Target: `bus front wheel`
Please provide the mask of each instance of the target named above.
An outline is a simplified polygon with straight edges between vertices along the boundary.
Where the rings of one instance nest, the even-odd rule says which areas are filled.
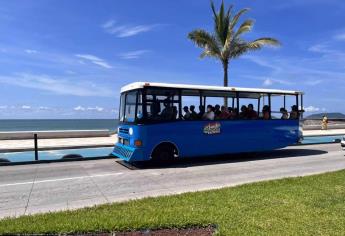
[[[161,144],[155,148],[152,154],[152,160],[155,161],[172,161],[176,159],[177,155],[177,151],[176,147],[172,144],[168,143],[164,143],[162,144]]]

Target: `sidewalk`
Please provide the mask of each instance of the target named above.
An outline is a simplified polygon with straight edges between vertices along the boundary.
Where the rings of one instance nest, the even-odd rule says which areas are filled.
[[[345,129],[333,129],[329,130],[305,130],[303,131],[303,135],[304,137],[313,136],[330,136],[341,135],[345,135]]]
[[[115,134],[109,137],[103,137],[81,138],[69,138],[47,139],[38,139],[38,146],[39,150],[63,149],[68,148],[79,148],[98,147],[113,146],[117,140],[117,135]],[[34,149],[34,139],[30,140],[0,140],[0,153],[8,152],[23,151],[29,151]]]

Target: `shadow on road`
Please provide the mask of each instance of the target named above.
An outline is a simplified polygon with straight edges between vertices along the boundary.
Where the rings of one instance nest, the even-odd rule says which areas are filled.
[[[250,153],[230,154],[213,156],[209,156],[194,158],[187,158],[181,159],[177,161],[165,162],[154,162],[135,163],[131,164],[121,161],[117,162],[121,164],[128,168],[133,170],[138,169],[151,169],[174,168],[184,168],[196,166],[211,165],[215,164],[230,163],[252,161],[270,159],[284,158],[291,157],[301,157],[319,155],[329,153],[323,150],[307,149],[302,149],[298,148],[294,149],[285,149],[270,151],[268,152]]]

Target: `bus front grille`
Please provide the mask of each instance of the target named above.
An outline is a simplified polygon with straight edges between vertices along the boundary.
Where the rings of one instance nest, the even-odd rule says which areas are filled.
[[[129,129],[127,128],[119,128],[119,133],[128,134],[129,133]]]
[[[133,151],[127,149],[121,146],[117,146],[117,144],[114,148],[113,152],[116,156],[117,153],[118,155],[126,158],[130,158],[132,156],[133,152]]]

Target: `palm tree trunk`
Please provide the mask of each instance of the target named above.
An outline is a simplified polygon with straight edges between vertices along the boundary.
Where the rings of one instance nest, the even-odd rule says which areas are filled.
[[[224,61],[223,63],[224,77],[224,87],[228,87],[228,61]],[[228,107],[228,98],[226,97],[224,97],[224,106]]]

